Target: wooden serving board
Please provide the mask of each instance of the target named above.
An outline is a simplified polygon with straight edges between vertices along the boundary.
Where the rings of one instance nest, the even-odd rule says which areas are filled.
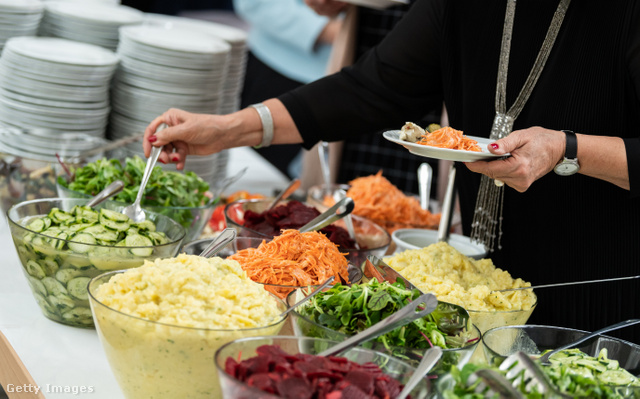
[[[34,389],[38,386],[13,348],[6,337],[0,331],[0,383],[10,399],[45,399],[44,394],[40,391],[36,394]],[[17,392],[19,387],[21,392]]]

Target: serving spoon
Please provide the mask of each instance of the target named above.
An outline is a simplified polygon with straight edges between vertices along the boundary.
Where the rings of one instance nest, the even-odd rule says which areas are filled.
[[[124,183],[120,180],[116,180],[110,184],[106,187],[89,201],[86,206],[91,208],[101,203],[107,199],[118,193],[122,191],[124,187]]]
[[[435,346],[426,351],[421,361],[415,370],[413,374],[400,393],[395,399],[406,399],[411,392],[415,387],[436,364],[443,354],[442,348]]]
[[[212,240],[209,245],[198,255],[202,257],[209,258],[215,255],[227,245],[235,240],[237,234],[235,229],[231,228],[225,228],[219,235]]]
[[[334,281],[335,276],[331,276],[321,284],[321,285],[317,287],[310,293],[294,304],[278,316],[283,317],[291,311],[303,304],[320,292]]]
[[[289,184],[272,202],[266,210],[265,212],[269,211],[274,208],[278,205],[278,203],[286,199],[290,196],[300,187],[301,183],[299,179],[293,179]]]
[[[144,221],[146,216],[140,205],[144,194],[145,189],[154,167],[158,159],[163,147],[157,147],[153,146],[151,152],[150,156],[147,161],[142,179],[134,203],[124,208],[121,213],[127,216],[132,220],[137,223]],[[169,126],[163,122],[156,131],[163,130]]]

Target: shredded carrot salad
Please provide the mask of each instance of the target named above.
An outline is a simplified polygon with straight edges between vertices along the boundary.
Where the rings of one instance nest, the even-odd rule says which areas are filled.
[[[250,279],[259,283],[293,287],[303,287],[320,284],[333,275],[336,282],[349,283],[347,258],[339,250],[324,234],[317,232],[300,233],[298,230],[288,229],[282,231],[281,235],[273,238],[270,242],[263,241],[258,248],[249,248],[239,251],[227,259],[237,260]],[[286,297],[293,288],[265,286],[267,290],[282,298]]]
[[[442,148],[471,151],[480,152],[481,150],[476,141],[464,135],[462,131],[456,130],[450,127],[443,127],[439,129],[421,136],[422,138],[415,143],[419,144]]]
[[[354,200],[355,206],[353,213],[375,221],[391,231],[408,225],[434,227],[438,226],[441,214],[433,214],[429,211],[421,208],[418,199],[406,195],[383,176],[381,170],[375,175],[357,178],[350,182],[350,188],[346,194]]]

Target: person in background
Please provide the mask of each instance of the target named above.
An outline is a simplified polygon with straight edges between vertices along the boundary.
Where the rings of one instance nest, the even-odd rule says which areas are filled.
[[[417,170],[420,164],[426,162],[430,164],[434,170],[434,176],[438,175],[438,162],[413,155],[407,155],[405,150],[382,137],[382,132],[376,131],[366,134],[347,138],[338,145],[332,145],[331,150],[339,153],[332,156],[338,157],[332,163],[332,167],[338,170],[334,171],[337,183],[346,183],[358,177],[372,175],[382,170],[385,177],[403,192],[418,193],[417,173],[409,173]],[[415,0],[408,0],[407,4],[400,4],[381,9],[352,5],[336,0],[305,0],[305,3],[319,15],[334,17],[341,13],[348,13],[340,35],[346,35],[348,43],[344,49],[334,48],[334,52],[344,50],[347,54],[338,55],[334,53],[334,57],[342,57],[342,67],[350,65],[379,43],[395,26],[410,9]],[[433,123],[441,123],[441,111],[429,112],[414,122],[423,127]],[[434,177],[432,193],[434,198],[438,192],[437,181]],[[305,168],[313,168],[313,160],[306,159]],[[311,158],[317,157],[316,153],[312,151],[305,155]],[[331,72],[338,72],[337,68]],[[349,26],[352,20],[353,26]]]
[[[245,109],[229,115],[198,115],[172,109],[154,120],[145,130],[144,151],[149,154],[152,146],[164,146],[162,158],[183,167],[187,154],[206,154],[231,147],[274,143],[302,143],[308,148],[320,140],[335,141],[384,128],[395,128],[445,104],[451,126],[469,135],[492,138],[487,150],[502,158],[456,165],[463,233],[469,237],[476,227],[475,216],[484,214],[483,195],[503,183],[502,197],[486,196],[502,203],[500,219],[491,219],[501,227],[491,258],[496,266],[535,285],[634,276],[640,274],[640,70],[640,0],[603,0],[581,1],[559,0],[418,0],[393,31],[349,68],[265,102],[257,109]],[[630,280],[538,290],[538,303],[528,323],[592,330],[640,316],[640,280]],[[640,344],[640,327],[634,326],[608,333]],[[165,121],[170,127],[156,133],[156,128]],[[608,29],[593,30],[593,20]],[[265,116],[267,109],[272,114],[273,126]]]
[[[316,14],[304,4],[304,0],[234,0],[233,5],[238,16],[250,25],[248,44],[250,49],[244,85],[241,97],[241,108],[245,107],[279,95],[324,76],[331,51],[331,45],[340,27],[340,20],[335,16],[329,17]],[[288,166],[299,153],[302,147],[298,144],[256,149],[259,153],[285,174],[289,175]]]

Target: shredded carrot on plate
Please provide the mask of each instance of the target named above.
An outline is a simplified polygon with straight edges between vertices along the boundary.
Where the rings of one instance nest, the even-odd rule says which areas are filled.
[[[238,261],[251,280],[265,284],[265,289],[282,298],[294,289],[289,287],[305,287],[311,285],[318,285],[333,275],[336,282],[350,283],[348,276],[348,260],[339,250],[324,234],[317,232],[300,233],[297,229],[282,230],[282,235],[274,237],[270,242],[263,241],[258,248],[249,248],[239,251],[228,258]]]
[[[416,142],[418,144],[442,148],[461,150],[480,152],[481,150],[476,141],[464,135],[462,131],[456,130],[450,127],[443,127],[439,129],[421,136],[422,138]]]

